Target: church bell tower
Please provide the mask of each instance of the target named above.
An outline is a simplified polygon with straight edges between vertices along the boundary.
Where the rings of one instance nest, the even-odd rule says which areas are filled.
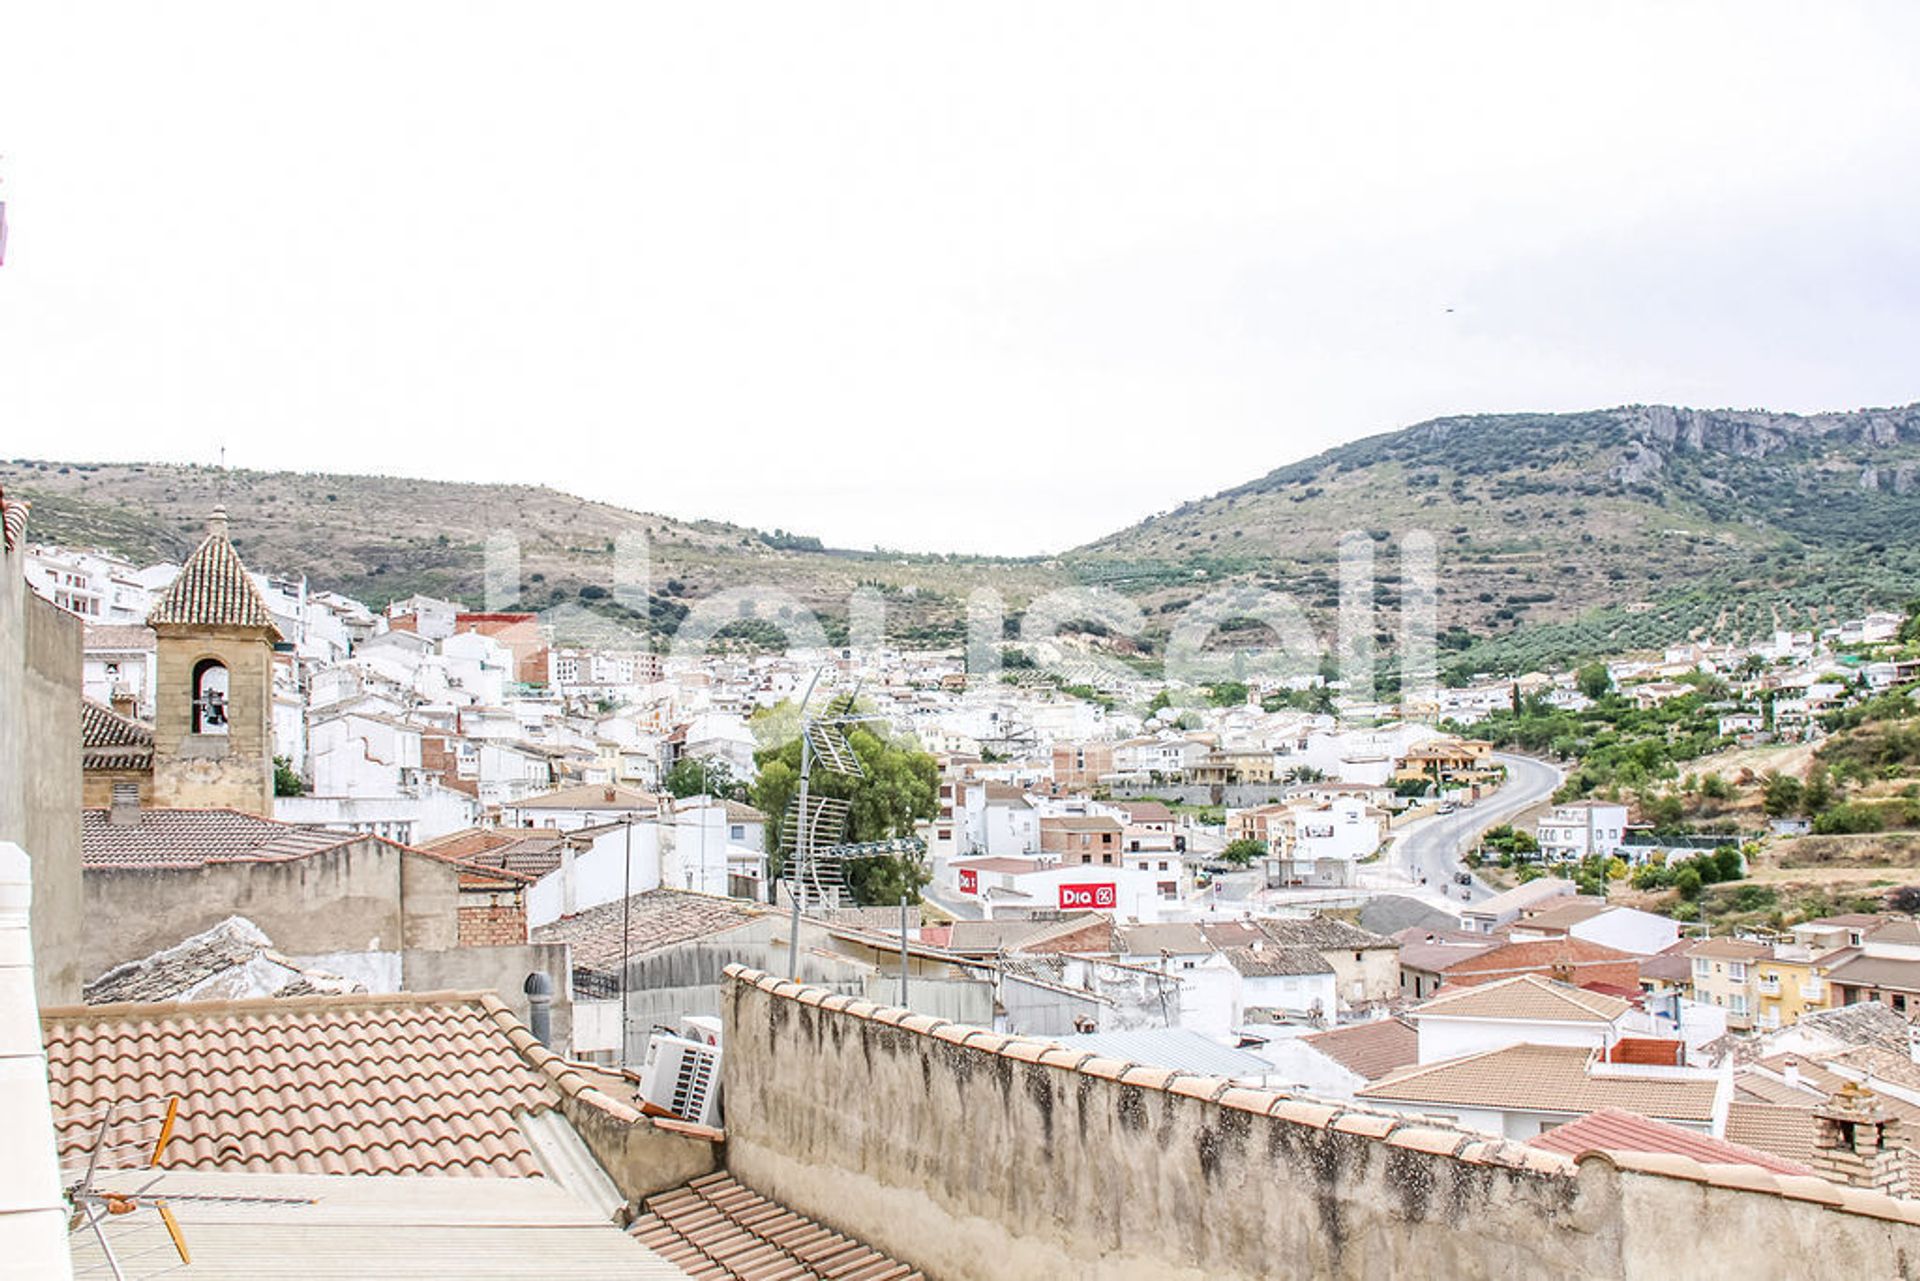
[[[153,803],[160,808],[231,808],[268,818],[273,815],[272,654],[281,634],[228,537],[226,512],[218,508],[209,520],[209,532],[147,618],[157,637],[157,688],[154,732]]]

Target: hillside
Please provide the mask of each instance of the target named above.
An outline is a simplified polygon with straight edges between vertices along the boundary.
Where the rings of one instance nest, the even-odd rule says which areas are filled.
[[[1732,640],[1787,626],[1805,628],[1876,606],[1896,606],[1920,592],[1920,406],[1812,416],[1638,406],[1586,414],[1450,417],[1345,445],[1114,534],[1064,557],[1083,578],[1110,581],[1170,605],[1193,595],[1192,576],[1266,578],[1322,610],[1335,604],[1336,540],[1344,530],[1366,530],[1382,543],[1377,569],[1384,583],[1399,570],[1389,539],[1416,527],[1433,533],[1438,546],[1441,620],[1453,666],[1502,669],[1653,644],[1690,634]]]
[[[816,611],[833,640],[843,636],[849,595],[860,584],[877,587],[887,600],[889,634],[905,643],[954,644],[964,635],[966,593],[989,576],[1014,607],[1061,577],[1038,563],[918,555],[809,550],[808,541],[717,522],[683,522],[582,499],[540,486],[462,484],[379,476],[248,471],[166,465],[81,464],[18,460],[0,463],[0,488],[33,502],[32,533],[35,540],[113,550],[142,563],[184,557],[204,534],[206,513],[219,503],[229,509],[235,543],[251,566],[283,574],[307,576],[317,588],[342,591],[377,606],[418,591],[481,605],[485,540],[495,529],[513,529],[521,542],[521,607],[534,609],[584,600],[598,610],[620,612],[604,595],[613,585],[614,541],[628,530],[644,531],[653,549],[651,619],[655,632],[670,632],[689,602],[730,587],[773,583]]]
[[[1226,582],[1257,582],[1289,593],[1324,628],[1337,602],[1337,537],[1346,530],[1368,531],[1379,543],[1380,643],[1390,648],[1400,566],[1394,540],[1410,529],[1428,530],[1438,542],[1443,665],[1451,672],[1514,670],[1698,636],[1734,641],[1903,604],[1920,590],[1920,406],[1808,416],[1641,406],[1576,414],[1445,418],[1344,445],[1050,559],[1011,560],[819,550],[806,541],[715,522],[678,522],[531,486],[458,484],[387,477],[252,472],[155,465],[0,462],[0,484],[35,501],[35,535],[74,546],[107,546],[140,560],[180,557],[199,535],[207,509],[224,499],[249,562],[380,603],[419,590],[479,603],[486,535],[512,526],[523,542],[522,601],[530,609],[578,599],[612,585],[612,541],[627,529],[646,530],[654,549],[652,624],[669,631],[689,601],[728,587],[767,582],[795,594],[841,635],[850,591],[866,583],[886,593],[890,636],[904,643],[952,643],[963,633],[967,592],[991,584],[1015,613],[1036,594],[1069,583],[1108,586],[1138,598],[1150,620],[1149,650],[1184,604]]]

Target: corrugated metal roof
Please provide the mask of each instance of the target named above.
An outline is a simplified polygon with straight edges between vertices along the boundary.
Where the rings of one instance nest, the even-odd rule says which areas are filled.
[[[688,1276],[550,1180],[248,1174],[168,1170],[104,1176],[101,1187],[167,1198],[192,1255],[191,1266],[181,1266],[157,1214],[149,1208],[111,1217],[104,1230],[130,1280],[178,1276],[192,1281],[377,1278],[405,1281],[458,1277],[466,1281],[506,1281],[529,1277],[655,1281]],[[91,1232],[71,1236],[76,1278],[112,1275]],[[280,1198],[300,1203],[195,1200],[210,1196]]]

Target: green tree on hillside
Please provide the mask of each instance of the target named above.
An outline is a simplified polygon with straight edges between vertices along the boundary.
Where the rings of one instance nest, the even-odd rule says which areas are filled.
[[[1603,663],[1593,662],[1579,668],[1575,676],[1576,684],[1581,693],[1587,697],[1596,701],[1606,696],[1612,689],[1612,680],[1607,668]]]
[[[1790,775],[1770,771],[1764,779],[1762,804],[1765,813],[1773,817],[1783,817],[1795,813],[1802,805],[1804,788],[1800,780]]]

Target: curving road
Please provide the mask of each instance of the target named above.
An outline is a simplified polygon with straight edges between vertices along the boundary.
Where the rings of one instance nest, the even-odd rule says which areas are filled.
[[[1554,793],[1564,777],[1562,770],[1538,759],[1501,753],[1494,757],[1507,768],[1507,780],[1500,789],[1468,808],[1423,820],[1408,828],[1395,847],[1396,862],[1416,881],[1424,876],[1427,886],[1458,902],[1477,901],[1494,893],[1476,879],[1470,886],[1455,885],[1454,875],[1462,869],[1459,859],[1481,831],[1506,821]]]

